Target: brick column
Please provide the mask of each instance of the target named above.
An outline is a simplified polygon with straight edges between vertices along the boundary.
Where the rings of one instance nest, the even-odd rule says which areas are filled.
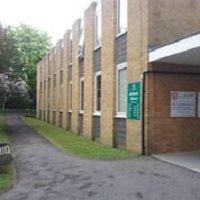
[[[48,97],[49,99],[48,94],[48,69],[49,65],[48,60],[48,55],[46,55],[45,60],[45,83],[46,81],[45,90],[45,120],[47,123],[48,119]]]
[[[37,76],[36,81],[37,79],[36,92],[36,115],[39,120],[40,110],[40,63],[38,63],[37,68]]]
[[[147,38],[148,38],[147,31],[148,22],[147,21],[147,17],[148,1],[146,0],[141,1],[135,0],[128,0],[128,33],[127,52],[128,56],[127,60],[128,66],[127,72],[128,76],[128,83],[141,81],[141,76],[143,72],[146,68],[147,70],[148,53]],[[141,152],[141,140],[142,136],[141,131],[141,120],[136,121],[132,120],[127,120],[127,147],[129,150],[133,150],[139,152]]]
[[[59,121],[60,107],[60,72],[61,56],[60,52],[62,40],[60,40],[57,42],[56,49],[56,57],[55,61],[56,65],[56,98],[55,96],[56,100],[56,123],[57,127],[59,125]]]
[[[55,92],[54,83],[55,67],[56,67],[55,64],[55,47],[53,47],[51,51],[52,61],[52,79],[51,83],[52,87],[51,88],[51,92],[52,96],[51,97],[51,103],[52,107],[51,112],[51,122],[53,125],[53,112],[54,112],[56,108],[55,107],[55,101],[56,97],[54,96],[56,96]]]
[[[52,119],[53,115],[52,116],[53,108],[53,50],[51,49],[49,53],[49,73],[50,81],[49,96],[50,106],[49,111],[50,113],[49,112],[50,118],[50,123],[52,123]]]
[[[72,131],[76,133],[78,132],[78,124],[79,106],[79,61],[77,55],[78,57],[78,47],[80,35],[80,30],[81,20],[79,19],[75,21],[74,25],[73,23],[72,34],[72,45],[73,43],[72,52],[72,83],[73,87],[72,94]]]
[[[92,138],[92,124],[93,104],[93,60],[94,40],[94,19],[96,3],[93,2],[85,12],[84,16],[85,28],[84,26],[85,36],[85,43],[84,50],[85,48],[84,55],[84,85],[85,83],[84,92],[84,116],[83,135],[84,135],[89,138]]]
[[[116,107],[115,98],[116,100],[116,64],[115,60],[116,40],[116,20],[117,0],[102,0],[102,24],[103,22],[102,29],[102,54],[101,59],[102,65],[101,70],[102,68],[102,85],[101,92],[102,90],[101,109],[101,142],[105,144],[112,145],[113,143],[113,134],[114,122],[114,118]]]
[[[44,80],[45,68],[44,61],[44,57],[41,64],[42,70],[42,75],[41,79],[42,85],[42,95],[41,93],[42,97],[42,107],[41,105],[42,109],[42,119],[44,122],[45,118],[44,114],[45,106],[45,93]]]
[[[62,125],[63,123],[63,128],[67,129],[68,111],[69,110],[68,105],[68,87],[69,89],[68,82],[68,74],[69,58],[69,52],[70,36],[70,32],[71,31],[67,30],[64,36],[63,43],[63,75],[63,120]]]

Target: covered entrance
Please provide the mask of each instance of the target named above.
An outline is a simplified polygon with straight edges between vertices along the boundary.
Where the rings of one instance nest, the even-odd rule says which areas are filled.
[[[160,48],[154,50],[149,53],[149,72],[146,79],[145,104],[146,115],[145,116],[145,135],[146,149],[147,153],[151,154],[174,153],[178,153],[173,156],[165,154],[163,155],[163,159],[167,159],[173,160],[179,157],[179,163],[189,161],[190,159],[199,160],[199,167],[200,165],[200,88],[200,33],[189,37]],[[180,154],[178,152],[191,152],[193,153]],[[193,152],[194,150],[197,154]]]
[[[160,154],[154,155],[152,156],[158,159],[172,164],[177,165],[181,167],[183,167],[196,172],[200,173],[200,151],[196,151],[192,152],[188,152],[174,153]]]

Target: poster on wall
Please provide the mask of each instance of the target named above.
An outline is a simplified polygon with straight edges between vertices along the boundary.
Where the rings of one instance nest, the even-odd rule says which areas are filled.
[[[171,111],[170,116],[173,117],[196,117],[196,92],[188,91],[171,91]]]

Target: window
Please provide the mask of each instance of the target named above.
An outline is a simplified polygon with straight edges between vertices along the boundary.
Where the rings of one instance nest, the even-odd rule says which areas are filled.
[[[72,62],[72,56],[73,52],[71,51],[73,51],[72,44],[72,31],[70,34],[70,39],[69,52],[69,64],[73,63]]]
[[[42,93],[42,82],[40,82],[40,93]]]
[[[53,85],[55,89],[56,86],[56,74],[54,74],[53,79]]]
[[[53,62],[53,71],[56,72],[56,60],[57,52],[55,47],[54,49]]]
[[[84,110],[84,78],[81,78],[80,81],[80,112],[83,112]]]
[[[125,64],[118,66],[117,73],[117,116],[121,116],[126,117],[127,107],[127,65]]]
[[[95,82],[94,87],[95,85],[94,96],[95,94],[94,99],[94,111],[95,113],[99,113],[101,110],[101,72],[97,72],[95,75]]]
[[[60,71],[60,84],[62,87],[63,83],[63,71]]]
[[[52,57],[50,53],[48,55],[48,67],[49,65],[48,70],[48,75],[51,75],[52,73]]]
[[[117,20],[118,18],[117,29],[117,34],[121,34],[126,32],[127,31],[127,27],[128,11],[127,0],[118,0],[117,13],[118,13]]]
[[[94,47],[97,48],[100,46],[101,46],[101,41],[102,29],[101,25],[102,27],[102,8],[101,1],[99,1],[96,8],[96,13],[94,21]]]
[[[82,19],[81,24],[81,34],[78,47],[78,56],[83,56],[84,54],[84,22]]]
[[[73,111],[72,110],[72,81],[70,81],[69,86],[69,112]]]
[[[64,51],[63,53],[64,49],[64,43],[62,39],[61,43],[60,54],[60,60],[61,58],[60,64],[60,68],[64,67],[63,66],[63,57]]]

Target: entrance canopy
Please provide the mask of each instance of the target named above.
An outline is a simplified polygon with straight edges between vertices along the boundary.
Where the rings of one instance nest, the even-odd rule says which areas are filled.
[[[149,62],[155,62],[170,63],[175,64],[194,65],[200,65],[200,33],[199,33],[197,34],[196,34],[180,40],[168,45],[152,50],[149,54]]]

